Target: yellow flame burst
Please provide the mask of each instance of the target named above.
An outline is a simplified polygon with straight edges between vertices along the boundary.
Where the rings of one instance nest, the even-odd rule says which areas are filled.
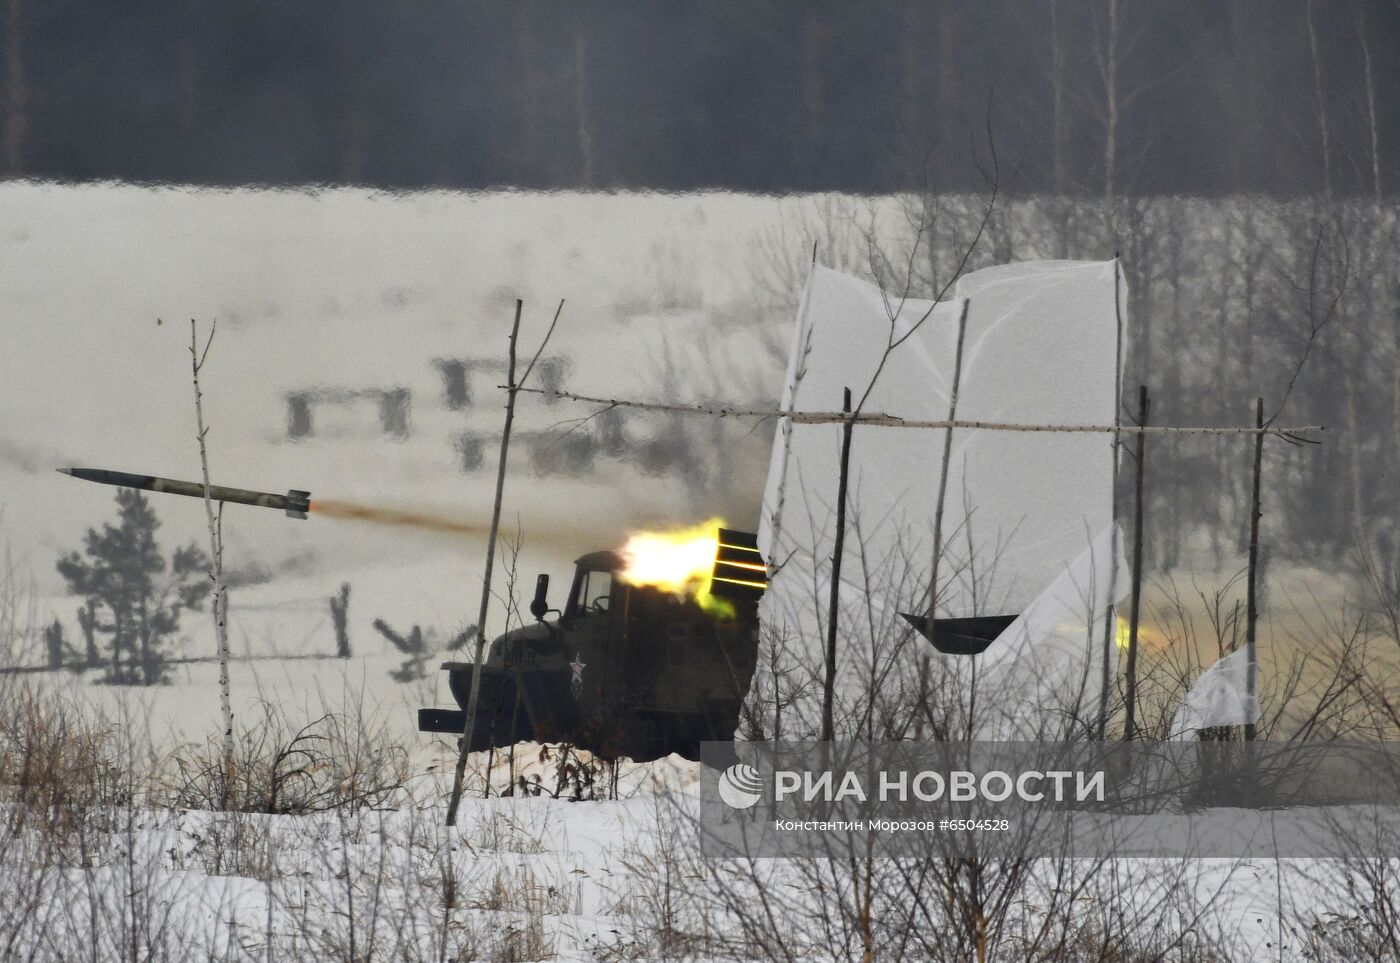
[[[663,531],[633,533],[619,552],[624,560],[619,576],[627,584],[652,587],[680,596],[691,595],[704,610],[717,617],[730,618],[735,614],[732,604],[711,594],[711,580],[719,546],[719,529],[726,526],[723,519],[716,517],[694,525]]]

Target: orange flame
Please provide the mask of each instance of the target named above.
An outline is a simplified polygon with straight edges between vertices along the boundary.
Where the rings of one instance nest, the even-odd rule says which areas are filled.
[[[726,525],[721,518],[712,518],[695,525],[666,531],[633,533],[622,548],[623,567],[619,573],[621,580],[631,585],[655,587],[677,595],[690,595],[709,613],[723,617],[732,617],[734,610],[730,603],[711,594],[710,585],[719,545],[719,529]]]
[[[327,517],[365,521],[376,524],[411,527],[453,534],[485,534],[488,530],[485,526],[428,513],[375,507],[351,502],[332,500],[316,500],[309,503],[309,511]]]

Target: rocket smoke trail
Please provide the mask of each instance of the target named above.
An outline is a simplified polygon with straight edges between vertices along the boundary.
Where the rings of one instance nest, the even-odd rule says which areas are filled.
[[[310,502],[309,511],[314,514],[330,518],[358,520],[382,525],[408,527],[453,534],[485,534],[489,531],[486,525],[463,521],[429,513],[382,508],[347,501],[318,499]]]
[[[291,490],[284,495],[247,489],[209,485],[209,497],[216,501],[280,510],[290,517],[305,519],[310,512],[325,518],[344,519],[452,535],[485,536],[489,534],[489,525],[424,511],[380,507],[342,500],[323,499],[311,500],[307,491]],[[101,469],[61,468],[60,473],[83,480],[119,487],[199,498],[204,498],[205,488],[201,483]],[[556,520],[539,533],[531,533],[531,543],[543,541],[563,546],[571,546],[587,533],[568,523]]]
[[[469,521],[460,516],[438,514],[433,512],[382,507],[344,500],[315,499],[309,503],[308,513],[323,518],[363,522],[388,527],[411,528],[421,531],[456,536],[474,536],[483,539],[489,537],[489,521]],[[505,542],[528,541],[533,547],[552,546],[563,551],[584,551],[600,532],[572,523],[569,519],[552,518],[548,525],[528,531],[518,526],[502,525],[500,535]]]

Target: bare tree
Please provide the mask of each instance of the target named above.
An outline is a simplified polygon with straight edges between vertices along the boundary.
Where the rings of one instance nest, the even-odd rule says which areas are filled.
[[[590,76],[590,60],[586,27],[587,17],[580,15],[574,29],[573,43],[576,128],[580,162],[579,177],[580,187],[590,189],[595,186],[596,168],[596,133]]]
[[[223,576],[222,501],[216,514],[210,494],[210,476],[206,441],[209,430],[205,423],[200,377],[216,332],[216,324],[211,324],[209,335],[201,350],[198,340],[197,322],[191,318],[191,369],[197,432],[196,438],[200,457],[206,516],[210,545],[210,562],[209,577],[212,583],[212,609],[219,665],[220,708],[223,727],[223,761],[221,794],[223,805],[227,806],[229,787],[234,779],[234,734],[229,671],[229,650],[227,628],[227,586]]]
[[[25,65],[25,51],[26,29],[24,0],[6,0],[5,54],[6,64],[5,87],[5,153],[6,171],[11,177],[24,174],[29,122],[28,106],[29,88]]]

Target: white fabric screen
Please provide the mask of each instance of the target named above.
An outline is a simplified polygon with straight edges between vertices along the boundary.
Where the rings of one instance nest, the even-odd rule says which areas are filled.
[[[1047,262],[1018,263],[976,271],[962,278],[947,302],[903,301],[866,281],[814,266],[800,308],[782,401],[785,410],[839,411],[845,386],[857,401],[870,389],[862,410],[928,421],[947,418],[961,300],[970,299],[958,409],[958,420],[1049,425],[1112,424],[1116,408],[1118,317],[1115,302],[1115,262]],[[955,431],[945,507],[938,613],[941,617],[1021,613],[1097,541],[1107,544],[1113,498],[1112,436],[1105,433],[1031,433],[960,429]],[[842,608],[897,622],[897,611],[924,613],[932,554],[932,533],[943,447],[943,431],[858,426],[854,431],[849,480],[847,551],[843,567]],[[782,423],[775,440],[759,531],[759,547],[777,567],[760,614],[820,662],[829,592],[841,426]],[[1106,572],[1112,557],[1097,556],[1084,564],[1099,568],[1103,599],[1112,590]]]

